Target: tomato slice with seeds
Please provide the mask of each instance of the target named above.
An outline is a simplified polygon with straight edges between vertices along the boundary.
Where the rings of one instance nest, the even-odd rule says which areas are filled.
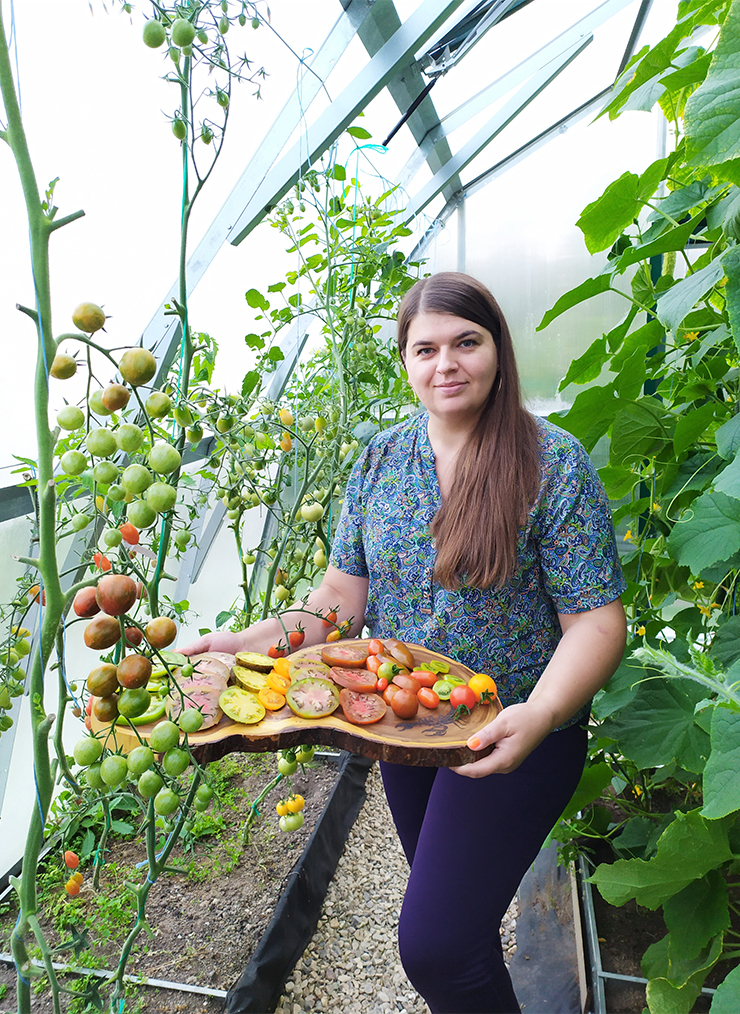
[[[329,644],[321,649],[321,658],[325,665],[359,669],[364,667],[368,657],[368,648],[349,645],[335,644]]]
[[[286,701],[284,694],[268,686],[261,689],[258,693],[258,699],[265,708],[271,711],[275,711],[279,710],[285,705]]]
[[[382,719],[386,712],[387,706],[382,698],[376,694],[359,692],[345,688],[340,691],[339,700],[346,719],[354,724],[363,725],[372,724]]]
[[[267,674],[267,686],[271,689],[279,693],[284,695],[291,685],[293,681],[289,675],[284,675],[274,670]]]
[[[286,695],[286,700],[290,708],[299,718],[321,718],[334,712],[339,706],[339,692],[335,684],[329,680],[316,677],[312,677],[299,680],[291,686]]]
[[[356,692],[363,693],[375,693],[378,681],[376,676],[367,670],[363,669],[349,669],[337,667],[330,668],[330,675],[334,682],[343,687]]]

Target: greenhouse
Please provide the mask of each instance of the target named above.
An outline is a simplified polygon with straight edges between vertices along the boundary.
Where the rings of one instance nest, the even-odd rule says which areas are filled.
[[[0,520],[0,1012],[201,1011],[358,1014],[550,1011],[571,1014],[730,1014],[740,1009],[740,621],[736,613],[740,556],[740,0],[66,0],[0,0],[0,180],[5,198],[0,297],[4,350]]]

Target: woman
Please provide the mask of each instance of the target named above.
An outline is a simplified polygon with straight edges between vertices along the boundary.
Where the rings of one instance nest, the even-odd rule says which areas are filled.
[[[452,770],[382,764],[387,797],[411,870],[399,925],[399,947],[407,974],[434,1014],[519,1012],[498,937],[501,919],[523,876],[574,791],[583,768],[587,737],[585,725],[592,696],[610,677],[622,657],[627,629],[619,596],[624,589],[607,499],[585,451],[573,437],[523,410],[510,333],[492,293],[470,276],[443,272],[418,282],[403,299],[398,318],[398,347],[410,384],[426,411],[375,437],[353,469],[325,578],[305,606],[322,613],[340,601],[339,620],[354,617],[350,636],[359,636],[364,623],[375,637],[393,636],[434,649],[495,678],[505,709],[467,743],[473,752],[495,746],[485,757]],[[265,650],[283,631],[272,618],[238,634],[208,635],[189,650]],[[310,644],[325,640],[320,620],[300,615]]]

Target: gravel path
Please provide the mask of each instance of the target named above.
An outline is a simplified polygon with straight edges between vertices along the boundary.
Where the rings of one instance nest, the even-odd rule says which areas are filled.
[[[428,1014],[428,1008],[406,978],[397,953],[397,922],[408,873],[408,866],[399,842],[385,798],[378,766],[374,764],[367,777],[367,799],[352,829],[328,892],[314,937],[288,980],[275,1014],[394,1014]],[[368,854],[383,854],[383,869],[371,891],[364,892],[365,912],[357,914],[358,886],[374,875],[363,860]],[[509,960],[515,950],[516,898],[506,915],[502,928],[502,940]]]

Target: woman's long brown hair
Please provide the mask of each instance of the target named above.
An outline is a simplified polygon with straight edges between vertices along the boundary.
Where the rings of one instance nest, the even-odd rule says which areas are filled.
[[[455,461],[450,492],[431,525],[436,547],[435,579],[445,588],[457,589],[461,582],[478,589],[501,585],[515,573],[517,562],[517,535],[538,492],[541,477],[536,420],[523,408],[518,374],[510,332],[502,312],[491,292],[474,278],[461,273],[443,272],[417,282],[404,297],[398,313],[398,348],[404,363],[410,323],[420,313],[448,313],[482,326],[492,334],[498,355],[498,374],[472,434]]]

